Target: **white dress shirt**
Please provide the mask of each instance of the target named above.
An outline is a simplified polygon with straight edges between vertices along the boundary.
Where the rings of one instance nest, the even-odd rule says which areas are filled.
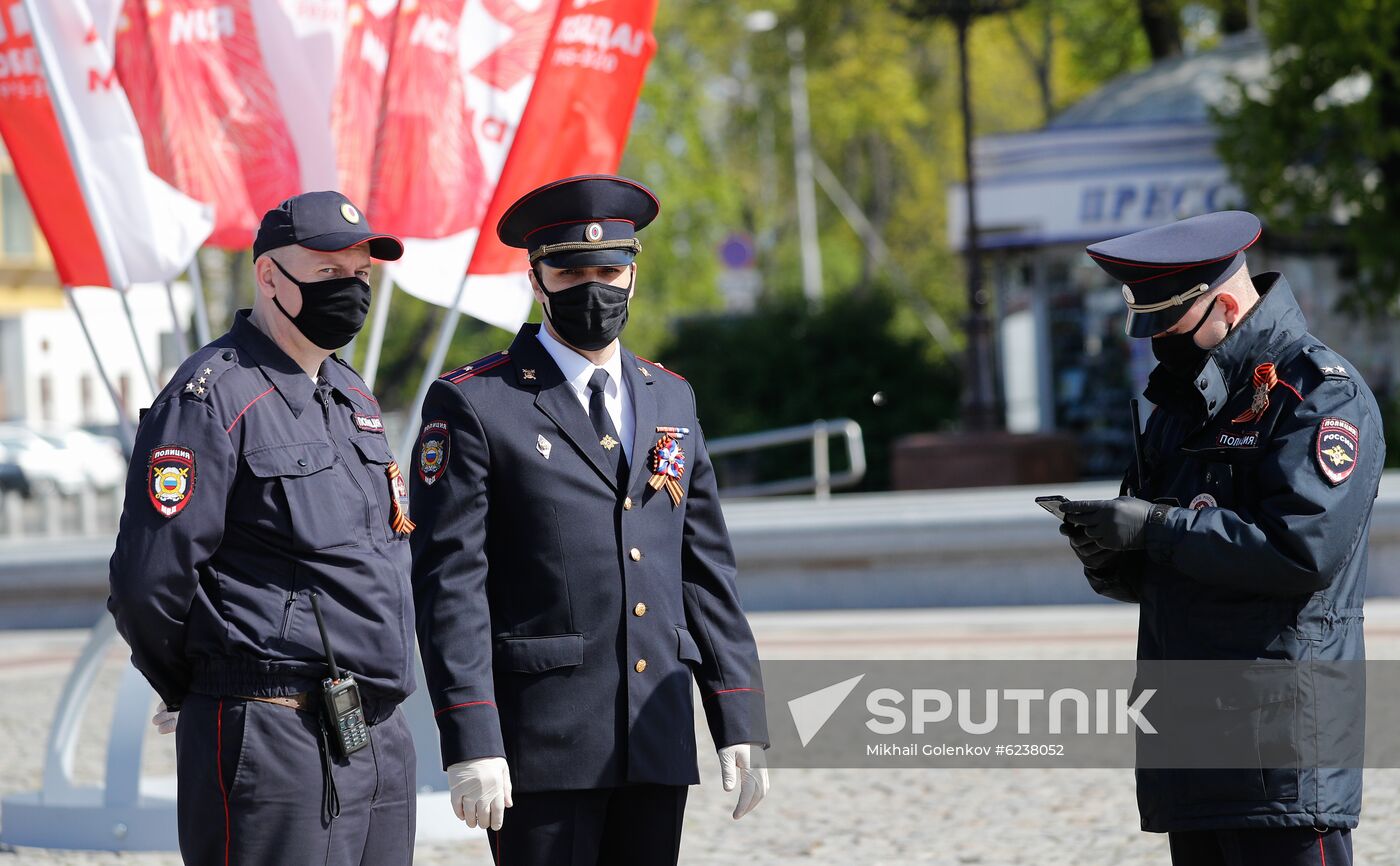
[[[604,389],[605,407],[621,440],[624,453],[631,465],[635,417],[627,383],[622,373],[621,351],[619,346],[601,367],[609,375],[608,383]],[[577,395],[586,418],[589,410],[590,395],[588,390],[589,382],[595,370],[600,368],[578,353],[553,337],[546,325],[542,324],[537,335],[538,340],[558,366],[567,382]]]

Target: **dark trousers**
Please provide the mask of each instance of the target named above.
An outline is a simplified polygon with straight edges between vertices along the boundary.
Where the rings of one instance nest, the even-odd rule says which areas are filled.
[[[513,794],[513,806],[505,811],[501,831],[488,831],[490,850],[496,866],[674,866],[678,861],[687,787],[647,784],[601,789]]]
[[[1178,832],[1168,833],[1173,866],[1349,866],[1353,863],[1350,831],[1345,829],[1318,830],[1310,828],[1281,828]]]
[[[178,814],[180,848],[186,866],[309,866],[408,866],[412,863],[416,812],[416,768],[413,745],[406,721],[399,710],[371,729],[371,745],[332,763],[332,775],[339,802],[339,817],[328,817],[318,718],[312,714],[264,702],[190,695],[180,710],[177,734]]]

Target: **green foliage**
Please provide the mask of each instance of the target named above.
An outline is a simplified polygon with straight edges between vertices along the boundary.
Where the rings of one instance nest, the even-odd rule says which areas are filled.
[[[1377,311],[1400,296],[1400,261],[1394,254],[1394,239],[1400,231],[1400,0],[1324,3],[1307,0],[1277,0],[1264,22],[1275,60],[1271,77],[1264,85],[1236,86],[1236,101],[1216,114],[1221,130],[1220,152],[1255,210],[1269,222],[1272,236],[1289,235],[1295,243],[1338,251],[1356,279],[1356,293],[1349,299],[1353,306]]]
[[[847,293],[815,313],[797,300],[779,300],[748,316],[699,316],[680,321],[673,342],[663,349],[662,362],[686,376],[694,388],[708,439],[803,423],[819,419],[852,418],[863,427],[869,469],[863,488],[878,489],[888,486],[891,441],[907,432],[943,429],[956,417],[960,386],[954,368],[922,339],[900,332],[896,298],[886,289],[876,287],[859,296]],[[761,478],[789,478],[810,471],[810,458],[800,450],[792,454],[771,451],[766,458],[741,468]]]

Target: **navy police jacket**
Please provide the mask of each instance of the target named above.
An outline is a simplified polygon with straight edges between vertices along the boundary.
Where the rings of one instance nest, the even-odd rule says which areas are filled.
[[[1156,405],[1145,430],[1145,479],[1130,471],[1124,486],[1141,498],[1179,506],[1146,528],[1146,550],[1125,554],[1103,570],[1086,572],[1092,586],[1103,595],[1140,603],[1139,658],[1147,660],[1264,660],[1340,662],[1363,659],[1362,605],[1366,587],[1368,530],[1385,456],[1380,414],[1374,397],[1354,367],[1307,332],[1305,320],[1285,280],[1276,273],[1254,277],[1263,298],[1210,355],[1204,369],[1188,382],[1160,367],[1152,374],[1146,396]],[[1236,770],[1138,770],[1138,796],[1143,829],[1155,831],[1265,827],[1353,827],[1359,822],[1361,770],[1309,766],[1302,761],[1292,767],[1248,767]],[[1266,705],[1296,707],[1293,740],[1310,742],[1353,735],[1364,720],[1354,709],[1332,714],[1316,702],[1302,676],[1285,694],[1258,694],[1259,706],[1236,708],[1258,714]],[[1241,755],[1268,754],[1279,745],[1251,741],[1259,732],[1252,728],[1240,745]]]
[[[411,539],[420,650],[439,729],[444,766],[475,757],[506,756],[516,791],[600,788],[638,782],[684,785],[698,783],[692,682],[697,682],[715,746],[767,741],[756,646],[737,594],[736,568],[690,386],[680,377],[621,348],[636,419],[630,477],[620,489],[585,410],[536,335],[538,326],[527,324],[507,350],[447,374],[430,388],[411,480],[417,527]],[[680,502],[650,484],[658,427],[689,428],[677,443],[685,469],[675,479]]]
[[[138,668],[168,705],[178,705],[186,694],[266,696],[312,691],[327,673],[324,650],[308,598],[316,591],[339,666],[359,679],[370,718],[386,713],[414,689],[409,545],[404,531],[407,488],[387,444],[377,403],[360,377],[334,356],[322,365],[319,386],[241,312],[230,331],[187,359],[141,420],[126,486],[124,508],[110,568],[109,608]]]

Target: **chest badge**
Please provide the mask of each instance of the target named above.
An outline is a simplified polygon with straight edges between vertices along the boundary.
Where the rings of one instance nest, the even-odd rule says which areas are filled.
[[[378,415],[368,415],[356,413],[352,417],[356,428],[361,432],[370,432],[384,434],[384,428],[382,417]]]
[[[168,519],[172,518],[186,507],[193,495],[196,477],[195,470],[195,455],[192,450],[178,445],[162,445],[151,452],[148,461],[148,495],[153,506],[160,515]]]
[[[441,478],[447,462],[450,436],[446,421],[434,421],[425,425],[420,435],[417,471],[421,480],[430,486]]]
[[[1207,508],[1217,507],[1218,503],[1214,496],[1208,493],[1201,493],[1191,500],[1189,507],[1192,510],[1201,510]]]
[[[391,500],[391,527],[395,533],[407,535],[415,528],[415,524],[408,518],[408,485],[403,477],[398,463],[394,460],[386,468],[386,475],[390,486]]]
[[[671,498],[674,507],[679,505],[683,494],[680,482],[685,470],[685,454],[678,441],[668,434],[663,434],[652,448],[650,458],[650,468],[653,474],[647,483],[655,490],[665,489]]]
[[[1248,423],[1261,419],[1270,405],[1270,392],[1278,384],[1278,380],[1275,365],[1271,363],[1265,363],[1257,366],[1253,374],[1252,381],[1254,389],[1253,397],[1249,409],[1232,420],[1232,423]]]
[[[552,450],[552,443],[541,434],[537,437],[536,450],[548,461]]]

